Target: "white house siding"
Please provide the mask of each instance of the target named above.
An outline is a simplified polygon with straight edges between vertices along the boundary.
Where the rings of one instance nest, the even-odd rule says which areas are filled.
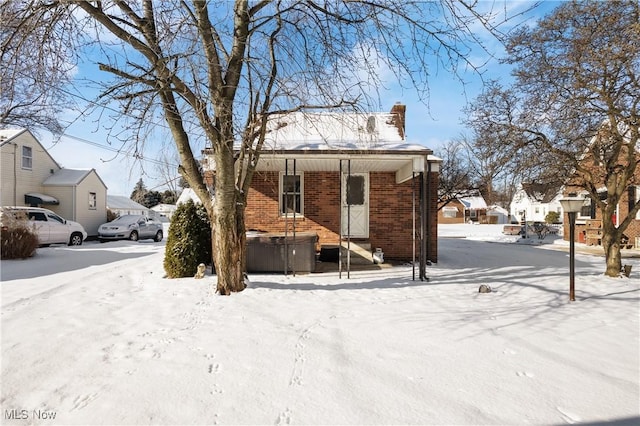
[[[60,168],[59,166],[36,139],[28,131],[24,131],[2,145],[2,205],[25,205],[24,194],[31,192],[43,192],[42,186],[42,182]],[[32,148],[32,169],[22,169],[22,146],[27,146]]]
[[[106,189],[101,179],[97,175],[92,169],[80,182],[75,185],[44,185],[44,192],[57,198],[60,202],[60,206],[52,206],[48,207],[66,219],[72,220],[81,223],[89,236],[98,236],[98,226],[106,222]],[[92,191],[96,193],[96,208],[92,210],[89,206],[89,195]]]
[[[512,217],[517,220],[521,220],[523,210],[526,214],[526,219],[528,222],[535,221],[544,222],[547,214],[551,211],[558,212],[562,218],[562,210],[559,201],[561,197],[560,194],[553,199],[550,203],[544,203],[530,199],[523,189],[520,189],[514,196],[514,200],[510,206]]]

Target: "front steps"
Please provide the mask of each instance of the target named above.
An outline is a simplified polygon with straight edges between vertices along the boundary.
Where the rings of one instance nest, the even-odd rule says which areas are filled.
[[[343,264],[347,263],[348,256],[351,265],[370,265],[374,263],[372,253],[371,244],[367,242],[350,240],[350,242],[342,241],[342,260]],[[321,261],[338,262],[338,244],[333,245],[322,245],[321,250],[320,259]]]

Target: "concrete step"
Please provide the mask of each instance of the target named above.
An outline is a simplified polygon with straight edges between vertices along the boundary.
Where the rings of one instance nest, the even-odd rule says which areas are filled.
[[[349,243],[343,240],[341,244],[343,249],[342,254],[342,260],[346,265],[347,259],[347,255],[349,255],[349,260],[351,264],[360,265],[374,264],[372,255],[371,244],[367,242],[356,241],[352,241]],[[337,257],[338,244],[335,245],[322,245],[322,249],[329,251],[333,251],[335,257]],[[336,263],[337,259],[335,259]]]

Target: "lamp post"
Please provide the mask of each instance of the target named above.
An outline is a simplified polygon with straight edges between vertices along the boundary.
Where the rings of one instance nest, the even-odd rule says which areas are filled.
[[[575,301],[575,227],[576,213],[580,211],[585,199],[574,197],[559,200],[564,211],[568,213],[570,229],[570,234],[569,238],[570,242],[570,284],[569,295],[570,301]]]

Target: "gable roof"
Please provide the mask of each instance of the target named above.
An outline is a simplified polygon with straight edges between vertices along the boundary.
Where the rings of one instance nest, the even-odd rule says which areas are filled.
[[[465,197],[459,198],[460,202],[468,209],[472,210],[487,209],[487,204],[482,196],[474,196],[472,197]]]
[[[82,170],[64,169],[60,169],[52,175],[46,179],[43,183],[44,186],[73,186],[78,184],[93,170]]]
[[[33,142],[39,145],[44,153],[45,153],[59,170],[61,167],[57,161],[53,158],[40,142],[33,134],[32,132],[27,129],[21,128],[6,128],[4,129],[0,129],[0,147],[10,144],[16,139],[23,134],[30,138]]]
[[[0,146],[4,145],[9,142],[20,134],[29,130],[25,129],[17,128],[8,128],[6,129],[0,129]]]
[[[125,196],[107,195],[107,207],[111,209],[126,209],[145,210],[149,210],[148,208],[136,202]]]
[[[316,149],[329,149],[333,148],[342,149],[368,149],[385,144],[399,144],[403,142],[403,138],[394,124],[392,115],[385,113],[362,114],[358,113],[331,113],[327,112],[311,113],[297,112],[274,118],[271,122],[271,129],[265,143],[267,149],[281,150]]]
[[[555,183],[522,183],[522,187],[529,199],[543,203],[550,203],[557,197],[560,192],[563,183]]]

